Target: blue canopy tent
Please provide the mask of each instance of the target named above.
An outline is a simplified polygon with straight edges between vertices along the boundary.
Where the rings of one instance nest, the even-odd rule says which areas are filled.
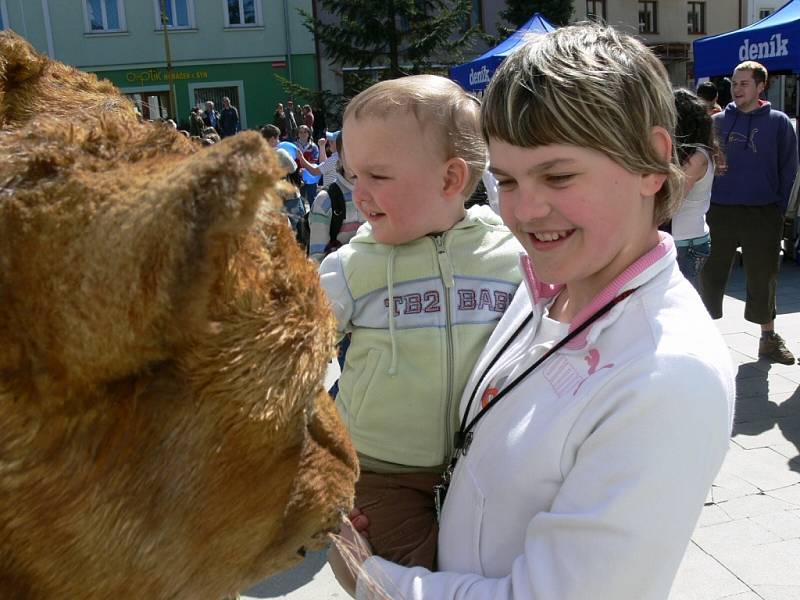
[[[449,74],[451,79],[457,82],[466,91],[481,97],[497,67],[510,53],[513,49],[521,43],[528,34],[539,34],[553,31],[557,28],[547,21],[540,13],[536,13],[531,19],[500,44],[470,62],[451,68]]]
[[[764,65],[770,73],[787,72],[800,73],[800,0],[792,0],[760,21],[735,31],[694,40],[694,68],[695,78],[730,75],[738,64],[747,60],[754,60]]]

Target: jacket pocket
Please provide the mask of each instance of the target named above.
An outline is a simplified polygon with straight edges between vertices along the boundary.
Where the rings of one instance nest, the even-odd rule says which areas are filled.
[[[362,367],[357,373],[353,374],[354,380],[351,387],[348,382],[344,382],[347,388],[352,390],[349,400],[348,412],[350,421],[354,423],[358,421],[359,414],[365,405],[364,401],[367,397],[369,393],[379,365],[382,353],[379,349],[371,348],[367,353],[365,358],[362,363]]]
[[[465,463],[457,474],[448,492],[440,526],[439,569],[445,571],[468,572],[484,575],[484,571],[481,556],[482,533],[485,507],[485,498],[468,466]]]

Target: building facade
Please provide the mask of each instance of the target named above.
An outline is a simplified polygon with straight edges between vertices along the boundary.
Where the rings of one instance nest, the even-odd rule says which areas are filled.
[[[575,21],[590,20],[602,20],[614,27],[640,37],[661,59],[667,68],[672,84],[678,86],[694,86],[692,42],[696,39],[737,29],[743,25],[743,0],[708,0],[702,1],[678,0],[575,0]]]
[[[58,0],[0,0],[0,26],[9,27],[28,39],[38,50],[56,59],[110,80],[132,99],[146,118],[173,118],[182,126],[187,124],[190,108],[211,99],[220,108],[222,96],[228,96],[239,111],[242,128],[255,128],[271,121],[277,103],[286,100],[286,95],[275,74],[313,89],[318,85],[317,67],[313,37],[303,25],[298,9],[312,11],[311,0],[73,0],[69,2]],[[171,75],[167,73],[164,16],[171,60]],[[175,93],[174,109],[170,102],[170,79]]]

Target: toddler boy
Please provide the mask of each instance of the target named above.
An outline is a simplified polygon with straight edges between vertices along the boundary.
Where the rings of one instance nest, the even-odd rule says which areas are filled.
[[[366,533],[376,554],[402,564],[434,568],[437,536],[432,490],[451,454],[460,397],[474,363],[521,281],[518,261],[521,248],[493,211],[484,205],[463,209],[486,167],[486,148],[479,127],[479,103],[454,83],[440,76],[422,75],[377,83],[354,98],[345,110],[343,133],[349,144],[343,157],[346,169],[353,175],[353,202],[368,221],[350,242],[325,258],[321,266],[321,280],[336,313],[340,335],[353,334],[335,400],[358,451],[362,473],[356,489],[356,506],[370,521]]]

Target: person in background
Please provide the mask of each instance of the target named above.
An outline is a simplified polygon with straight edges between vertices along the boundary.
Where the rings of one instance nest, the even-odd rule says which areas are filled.
[[[206,127],[212,127],[219,134],[219,112],[215,110],[214,106],[214,102],[209,100],[205,104],[205,111],[203,114],[203,120]]]
[[[280,132],[278,127],[272,124],[266,124],[261,128],[260,132],[261,134],[271,147],[276,148],[279,142]]]
[[[733,102],[713,117],[717,135],[725,153],[726,171],[714,177],[710,206],[707,217],[712,242],[710,255],[700,276],[701,297],[713,319],[720,319],[723,314],[723,298],[737,249],[741,246],[747,289],[744,318],[759,325],[761,332],[757,356],[783,364],[794,364],[795,358],[780,335],[775,332],[776,296],[785,213],[798,167],[797,137],[793,126],[786,114],[771,107],[770,103],[759,99],[767,87],[768,73],[764,66],[754,61],[747,61],[737,65],[732,78]]]
[[[303,124],[308,128],[313,139],[314,126],[315,116],[310,105],[307,104],[302,107],[303,120]]]
[[[189,131],[192,137],[202,137],[202,133],[205,126],[201,107],[199,105],[191,109],[189,121],[190,127]]]
[[[280,140],[287,140],[286,119],[284,108],[282,103],[278,103],[275,111],[273,116],[273,120],[272,124],[278,128],[280,132],[279,137]]]
[[[710,204],[712,186],[717,165],[722,163],[722,158],[711,118],[704,103],[691,90],[677,89],[673,92],[677,114],[677,123],[675,133],[678,158],[685,175],[684,199],[671,221],[671,232],[677,248],[677,259],[680,270],[695,288],[699,290],[699,275],[710,253],[710,238],[705,216]]]
[[[337,551],[329,556],[338,579],[357,598],[386,597],[423,600],[666,600],[708,493],[728,449],[735,394],[734,370],[726,345],[693,288],[679,271],[672,237],[657,230],[679,203],[682,175],[673,150],[675,107],[667,72],[657,57],[637,39],[601,25],[566,26],[525,41],[499,65],[484,97],[480,123],[489,148],[490,168],[498,182],[502,218],[524,248],[523,281],[469,377],[460,404],[455,454],[443,480],[437,570],[402,566],[371,554],[367,539],[345,523],[340,544],[352,553],[347,563]],[[353,511],[354,527],[370,532],[371,518]],[[362,172],[355,165],[357,202]]]
[[[321,186],[324,190],[337,179],[338,175],[341,171],[340,166],[340,159],[338,149],[341,131],[328,132],[325,137],[320,139],[318,143],[319,157],[319,164],[307,162],[301,155],[298,159],[302,167],[306,169],[315,176],[321,176]],[[330,147],[330,154],[327,153],[326,147]]]
[[[284,113],[286,140],[292,142],[296,141],[298,128],[293,101],[289,100],[287,103]]]
[[[713,82],[707,81],[700,84],[697,88],[697,97],[701,99],[706,109],[707,113],[711,116],[723,111],[717,101],[718,97],[718,92],[716,87]]]
[[[296,145],[304,160],[300,164],[317,164],[319,160],[319,148],[311,138],[311,129],[305,124],[298,127],[298,138]],[[304,178],[301,192],[310,207],[312,206],[317,192],[317,183],[308,181]]]
[[[214,128],[209,126],[210,127],[205,127],[202,133],[201,140],[202,144],[206,146],[208,145],[212,145],[219,142],[221,139],[218,133]]]
[[[337,177],[332,183],[318,192],[312,205],[309,217],[310,232],[309,257],[320,264],[326,256],[349,242],[366,219],[353,201],[353,188],[352,175],[345,169],[341,158],[344,148],[344,137],[338,132],[337,139]],[[338,227],[332,223],[337,219]]]
[[[219,117],[220,133],[221,137],[227,137],[235,134],[240,131],[240,125],[239,114],[237,108],[231,105],[229,97],[222,97],[223,109]]]

